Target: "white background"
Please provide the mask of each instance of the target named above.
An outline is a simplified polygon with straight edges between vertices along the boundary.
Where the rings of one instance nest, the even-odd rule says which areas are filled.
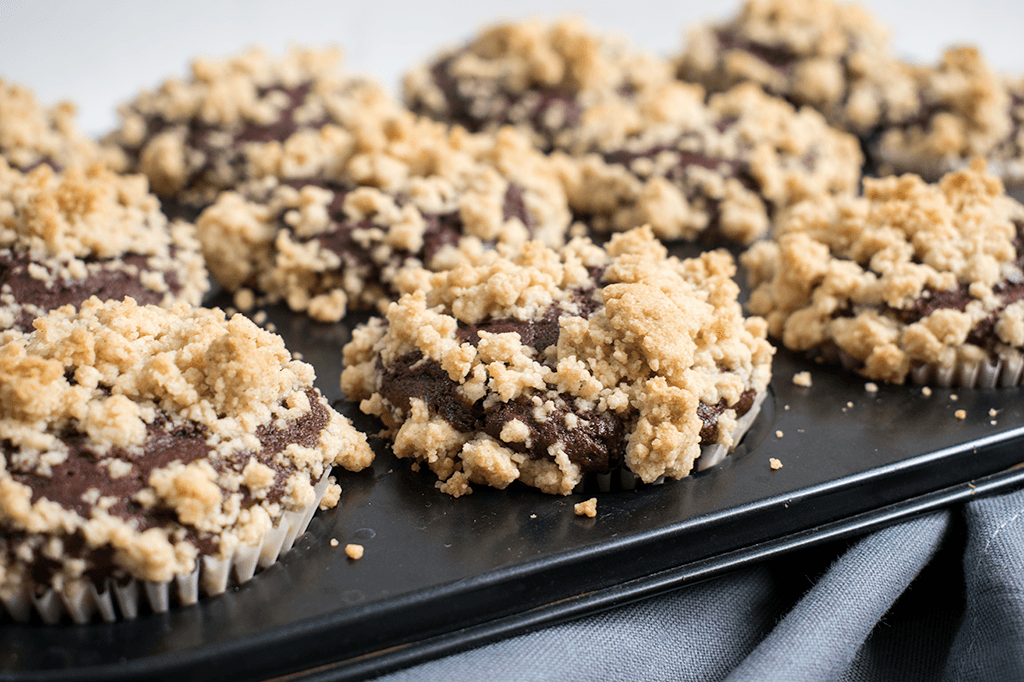
[[[555,17],[564,14],[581,14],[594,29],[622,34],[644,48],[667,55],[679,50],[685,27],[699,21],[720,20],[736,12],[738,3],[651,0],[571,2],[560,0],[519,0],[513,4],[463,3],[447,0],[415,2],[397,0],[363,1],[294,0],[288,3],[265,0],[191,0],[76,2],[65,0],[0,0],[0,78],[30,86],[46,106],[65,99],[78,104],[82,129],[99,135],[116,124],[115,106],[141,89],[155,86],[167,75],[184,75],[190,58],[199,55],[222,57],[258,43],[279,54],[292,44],[342,46],[349,69],[374,75],[396,90],[401,74],[413,62],[424,59],[441,47],[462,42],[482,25],[502,18]],[[909,59],[934,63],[945,45],[975,43],[999,71],[1024,74],[1024,0],[872,0],[862,3],[892,30],[895,49]]]

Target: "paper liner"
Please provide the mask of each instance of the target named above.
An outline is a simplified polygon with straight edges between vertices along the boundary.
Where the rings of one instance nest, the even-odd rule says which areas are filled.
[[[912,367],[908,376],[911,383],[946,388],[954,387],[969,388],[988,388],[1020,386],[1024,367],[1024,356],[1017,354],[993,358],[988,358],[979,362],[962,362],[949,367],[944,367],[931,363],[923,364]],[[837,355],[840,363],[848,370],[855,371],[859,365],[858,360],[840,350]]]
[[[166,582],[139,581],[133,578],[122,583],[109,578],[97,583],[85,580],[75,581],[58,590],[51,588],[37,595],[28,586],[21,593],[1,593],[0,599],[3,609],[20,623],[29,620],[34,610],[46,624],[57,624],[67,615],[77,624],[89,623],[97,613],[106,622],[135,619],[140,613],[140,596],[144,595],[150,609],[159,613],[168,611],[171,607],[195,604],[201,595],[214,596],[227,591],[233,574],[237,585],[252,578],[258,568],[267,568],[293,546],[295,540],[305,531],[329,484],[329,469],[314,487],[315,501],[301,510],[285,512],[274,527],[265,534],[258,546],[240,545],[230,558],[222,560],[207,556],[200,557],[196,570]]]
[[[755,420],[768,393],[766,389],[757,394],[751,407],[738,421],[731,434],[733,445],[727,446],[720,444],[703,445],[699,456],[694,463],[694,471],[703,471],[722,462],[725,458],[738,444]],[[621,490],[632,490],[644,484],[640,478],[625,466],[604,474],[587,474],[574,491],[581,494],[585,489],[596,487],[599,492],[605,492]],[[659,485],[665,482],[663,476],[646,485]]]

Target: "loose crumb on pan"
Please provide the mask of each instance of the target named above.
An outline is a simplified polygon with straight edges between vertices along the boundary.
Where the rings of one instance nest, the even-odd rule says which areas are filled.
[[[778,430],[775,432],[776,438],[782,439],[780,438],[782,438],[784,434],[782,430]]]
[[[330,542],[329,543],[331,547],[338,547],[340,543],[339,542],[336,538],[331,538]]]
[[[780,470],[783,466],[782,462],[776,458],[770,458],[769,461],[770,468],[773,470]]]
[[[869,393],[878,393],[879,388],[877,384],[873,382],[867,382],[865,385],[865,391]]]
[[[574,511],[577,516],[585,516],[589,518],[595,518],[597,511],[597,498],[595,497],[574,505]]]
[[[810,371],[803,371],[795,374],[794,375],[792,380],[794,385],[804,387],[812,387],[812,379]]]
[[[930,397],[932,394],[932,390],[929,386],[924,386],[922,389],[922,394],[927,397]]]
[[[997,416],[998,412],[999,411],[994,408],[990,408],[988,412],[989,416],[993,418]]]
[[[966,411],[962,409],[960,409],[955,411],[954,416],[958,419],[963,421],[966,417]]]
[[[350,543],[345,546],[345,552],[349,559],[358,560],[362,558],[364,553],[364,548],[362,545]]]

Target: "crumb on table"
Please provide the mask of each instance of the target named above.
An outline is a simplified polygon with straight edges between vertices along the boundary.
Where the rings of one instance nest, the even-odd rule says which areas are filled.
[[[776,438],[782,438],[784,434],[783,431],[779,430],[776,430],[775,434]]]
[[[812,387],[812,379],[810,371],[802,371],[794,374],[792,381],[794,385],[804,387]]]
[[[362,545],[349,543],[345,547],[345,552],[349,559],[358,560],[362,558],[364,553],[364,548]]]
[[[582,502],[578,503],[574,506],[575,515],[579,516],[586,516],[589,518],[595,518],[597,511],[597,498],[595,497]]]

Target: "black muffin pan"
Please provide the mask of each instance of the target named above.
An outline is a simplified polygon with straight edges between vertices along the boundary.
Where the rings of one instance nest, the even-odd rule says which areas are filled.
[[[883,386],[870,393],[861,377],[779,350],[769,397],[738,449],[721,464],[687,478],[629,491],[598,493],[597,518],[576,517],[572,506],[591,494],[556,498],[517,484],[502,492],[477,485],[473,494],[456,500],[434,489],[435,476],[396,459],[380,439],[371,438],[378,455],[372,467],[358,474],[338,473],[344,491],[338,508],[315,515],[307,532],[279,562],[240,587],[165,614],[144,613],[135,621],[81,625],[19,624],[0,616],[0,680],[113,680],[136,679],[243,680],[285,677],[289,680],[356,679],[546,624],[670,590],[792,549],[861,533],[930,509],[1024,483],[1024,409],[1020,387],[978,390]],[[382,426],[339,398],[340,351],[359,315],[339,325],[320,324],[281,308],[270,308],[269,319],[291,348],[317,368],[317,386],[364,430],[375,434]],[[366,554],[356,562],[345,557],[346,543],[363,544]],[[799,371],[811,372],[812,387],[797,387],[791,379]]]

